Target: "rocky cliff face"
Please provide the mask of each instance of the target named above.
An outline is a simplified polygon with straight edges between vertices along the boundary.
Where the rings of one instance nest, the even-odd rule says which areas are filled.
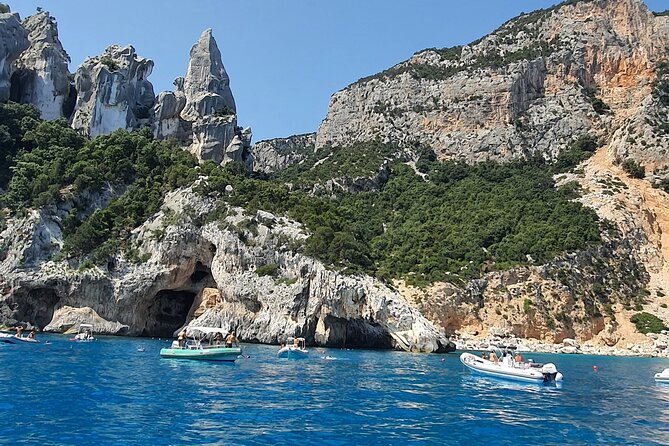
[[[293,164],[299,163],[315,150],[316,133],[308,133],[310,134],[296,135],[286,138],[279,138],[268,140],[260,141],[253,145],[252,149],[254,166],[253,170],[258,172],[269,173],[281,170]]]
[[[15,102],[32,104],[39,110],[43,119],[51,120],[63,117],[69,117],[72,111],[67,102],[70,96],[70,85],[68,65],[70,60],[63,48],[58,38],[57,25],[54,18],[50,16],[48,12],[40,12],[25,19],[22,24],[27,32],[30,45],[28,49],[24,51],[15,63],[16,69],[12,76],[11,85],[11,99]]]
[[[134,130],[149,126],[158,138],[174,138],[187,148],[201,161],[211,160],[219,164],[238,161],[250,171],[253,163],[250,149],[252,134],[250,128],[244,129],[238,126],[235,103],[230,87],[230,81],[222,62],[221,55],[211,29],[205,30],[191,50],[189,63],[185,77],[175,80],[175,91],[162,93],[156,98],[149,77],[153,68],[153,61],[139,56],[131,45],[124,48],[115,45],[108,47],[102,55],[88,58],[77,70],[71,85],[68,68],[69,58],[58,38],[57,24],[48,12],[41,11],[21,23],[17,15],[0,11],[0,103],[11,98],[14,102],[33,104],[45,119],[70,118],[73,127],[90,136],[110,133],[117,129]]]
[[[429,318],[451,333],[459,331],[484,335],[490,330],[560,342],[567,337],[612,346],[653,341],[639,335],[629,321],[631,313],[644,309],[669,321],[664,295],[669,283],[669,255],[664,246],[666,192],[652,188],[647,181],[630,179],[617,165],[631,159],[654,171],[653,181],[667,176],[669,140],[667,116],[669,40],[669,17],[653,15],[640,0],[587,0],[565,3],[512,19],[493,33],[464,47],[425,50],[381,73],[361,80],[334,94],[316,137],[316,150],[376,139],[397,143],[403,148],[422,144],[433,148],[441,159],[456,159],[471,163],[486,160],[507,161],[537,153],[548,159],[557,157],[578,135],[596,135],[604,147],[573,176],[562,181],[577,181],[585,192],[582,200],[623,235],[605,242],[602,252],[580,253],[564,261],[492,274],[466,284],[436,284],[426,292],[401,286],[406,299],[413,300]],[[595,300],[601,306],[595,311],[591,305]]]
[[[25,50],[29,47],[28,34],[21,25],[18,15],[9,13],[9,7],[2,4],[0,10],[0,103],[8,100],[10,96],[11,86],[11,78],[14,68],[13,63],[20,55]]]
[[[108,133],[118,129],[134,130],[148,124],[149,113],[155,102],[152,84],[147,79],[153,68],[153,61],[137,55],[133,46],[121,47],[112,44],[101,56],[89,58],[75,72],[75,87],[78,94],[72,122],[73,128],[81,130],[90,136]]]
[[[442,158],[452,158],[473,162],[489,159],[503,161],[536,152],[552,158],[575,137],[590,131],[607,132],[649,95],[656,63],[667,56],[667,17],[654,17],[640,0],[607,1],[606,0],[574,2],[524,15],[510,21],[493,33],[470,45],[442,50],[425,50],[384,72],[359,81],[333,95],[325,118],[318,131],[316,146],[339,145],[378,138],[403,144],[425,144],[435,149]],[[601,100],[614,111],[612,116],[597,99]]]
[[[140,265],[120,258],[105,271],[97,269],[81,272],[50,259],[53,249],[61,243],[60,220],[64,214],[54,209],[35,212],[24,218],[12,221],[0,237],[5,248],[0,266],[1,299],[0,314],[6,323],[26,322],[59,332],[85,320],[94,323],[97,332],[160,336],[170,336],[195,317],[194,324],[236,329],[240,339],[253,342],[276,343],[288,336],[305,336],[311,345],[394,348],[416,351],[446,351],[454,347],[445,336],[397,293],[376,280],[366,277],[351,277],[329,270],[319,262],[290,250],[288,243],[306,238],[304,230],[297,224],[261,211],[249,216],[240,209],[230,209],[227,226],[211,223],[200,226],[196,222],[212,212],[216,203],[186,189],[167,195],[163,210],[133,232],[133,245],[150,257]]]

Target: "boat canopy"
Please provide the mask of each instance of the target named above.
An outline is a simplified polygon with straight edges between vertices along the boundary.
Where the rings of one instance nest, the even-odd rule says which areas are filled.
[[[191,335],[195,333],[206,334],[212,334],[219,333],[223,334],[229,331],[222,328],[208,327],[187,326],[186,329],[186,334]]]

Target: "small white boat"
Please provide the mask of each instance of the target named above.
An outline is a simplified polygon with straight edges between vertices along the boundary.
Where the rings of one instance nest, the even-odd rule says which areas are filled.
[[[304,338],[288,338],[286,344],[282,346],[278,352],[278,358],[297,359],[306,358],[308,355],[308,351],[306,348],[306,342]]]
[[[94,341],[96,339],[93,335],[93,326],[90,324],[80,324],[77,334],[72,338],[70,338],[71,341],[86,342]]]
[[[25,343],[32,344],[39,343],[39,341],[33,337],[13,335],[5,333],[0,333],[0,342],[4,343],[13,344],[18,344]]]
[[[656,382],[667,383],[669,383],[669,368],[665,368],[662,372],[658,373],[657,372],[654,376]]]
[[[491,361],[470,353],[462,353],[460,357],[461,362],[471,371],[484,375],[500,378],[526,382],[539,383],[559,382],[563,380],[563,375],[559,372],[553,363],[543,364],[528,362],[516,362],[509,353],[498,361]]]

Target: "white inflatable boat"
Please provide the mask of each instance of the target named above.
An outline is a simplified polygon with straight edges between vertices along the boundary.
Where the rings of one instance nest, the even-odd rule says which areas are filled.
[[[553,363],[543,364],[528,362],[515,362],[510,354],[497,361],[491,361],[470,353],[462,353],[460,357],[461,361],[470,371],[484,375],[500,378],[526,382],[541,383],[559,382],[563,380],[563,375],[559,372]]]

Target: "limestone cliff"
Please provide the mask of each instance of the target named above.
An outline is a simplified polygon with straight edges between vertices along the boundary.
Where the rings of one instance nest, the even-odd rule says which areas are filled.
[[[147,79],[153,68],[153,61],[137,55],[132,45],[122,48],[113,44],[100,56],[88,58],[75,72],[75,85],[77,97],[72,123],[73,128],[78,129],[91,136],[112,132],[117,129],[133,130],[148,124],[149,113],[155,102],[152,84]]]
[[[64,214],[56,209],[34,212],[22,219],[13,220],[0,236],[0,245],[7,246],[0,263],[0,282],[3,286],[0,301],[0,316],[7,323],[25,322],[59,332],[85,320],[94,323],[97,332],[153,336],[170,336],[184,324],[197,317],[193,323],[235,329],[242,341],[276,343],[288,336],[304,336],[312,345],[392,348],[420,351],[446,351],[453,348],[446,337],[395,291],[370,277],[353,277],[329,270],[321,263],[290,250],[289,241],[303,239],[307,236],[301,225],[262,211],[247,216],[242,209],[230,209],[226,227],[216,223],[197,223],[214,210],[215,200],[203,198],[188,188],[167,195],[163,209],[133,233],[132,244],[148,257],[143,263],[133,263],[119,256],[109,268],[78,271],[61,262],[50,260],[53,249],[61,243],[60,224]]]
[[[47,12],[43,11],[25,19],[22,24],[27,32],[30,45],[28,49],[24,51],[15,63],[16,69],[12,76],[11,84],[12,90],[11,99],[15,102],[32,104],[39,110],[43,119],[51,120],[70,116],[72,110],[68,100],[70,96],[70,85],[68,65],[70,59],[59,41],[56,20]]]
[[[253,170],[258,172],[269,173],[278,171],[303,160],[315,149],[315,133],[308,133],[310,134],[296,135],[286,138],[279,138],[268,140],[260,141],[253,145],[252,149],[254,166]]]
[[[655,17],[640,0],[566,2],[552,9],[536,11],[511,20],[490,35],[463,47],[424,50],[405,61],[377,75],[363,79],[334,94],[318,132],[316,146],[341,145],[378,138],[403,144],[421,143],[434,148],[442,159],[453,158],[473,162],[489,159],[503,161],[536,152],[552,158],[575,137],[589,131],[610,132],[649,95],[655,64],[667,56],[667,17]]]
[[[20,54],[29,47],[28,34],[21,24],[18,15],[10,13],[9,8],[3,4],[0,10],[0,102],[4,102],[8,100],[10,96],[11,84],[11,77],[14,70],[13,62],[20,56]]]

